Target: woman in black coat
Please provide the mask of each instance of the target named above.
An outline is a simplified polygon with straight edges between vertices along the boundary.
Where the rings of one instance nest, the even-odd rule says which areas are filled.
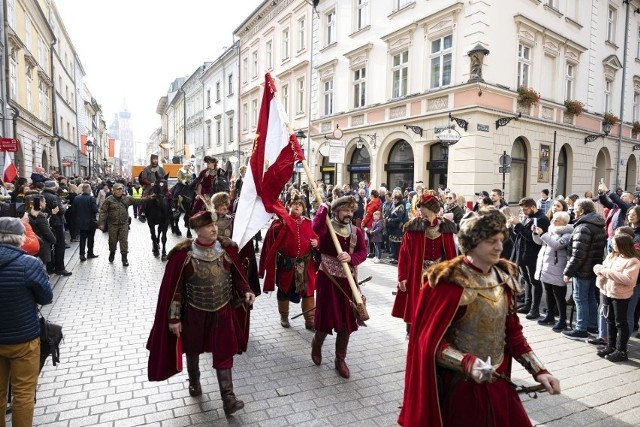
[[[48,216],[41,211],[45,206],[44,198],[38,194],[33,194],[28,196],[27,197],[26,202],[28,206],[29,218],[29,222],[34,232],[41,240],[40,250],[38,256],[43,262],[45,265],[51,261],[52,253],[52,247],[56,242],[56,238],[49,225]]]

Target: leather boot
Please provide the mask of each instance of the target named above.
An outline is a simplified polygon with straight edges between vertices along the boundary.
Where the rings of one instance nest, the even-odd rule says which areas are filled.
[[[345,361],[349,339],[349,334],[344,327],[338,332],[336,340],[336,350],[335,367],[338,371],[339,375],[344,378],[350,378],[350,372],[348,367]]]
[[[110,263],[114,263],[113,262],[115,258],[115,251],[110,251],[109,253],[109,257],[108,259]]]
[[[195,397],[202,395],[202,391],[200,381],[199,359],[199,355],[186,355],[188,378],[189,376],[189,392],[190,396]]]
[[[127,257],[128,253],[125,252],[121,254],[122,256],[122,263],[124,267],[129,266],[128,258]]]
[[[314,296],[306,297],[302,298],[301,305],[301,309],[304,314],[305,324],[305,328],[313,332],[315,331],[314,326],[314,321],[315,309],[314,310],[315,303],[314,298]]]
[[[318,331],[316,329],[314,337],[311,344],[312,349],[311,353],[311,357],[314,364],[320,366],[322,359],[322,354],[321,352],[322,346],[327,335],[327,333]]]
[[[217,369],[216,372],[223,404],[223,409],[226,416],[230,415],[245,407],[244,406],[244,402],[236,397],[233,391],[232,373],[231,369]]]
[[[290,327],[289,318],[289,301],[287,300],[281,301],[283,300],[278,300],[278,309],[280,316],[280,322],[282,327],[284,328],[288,328]]]

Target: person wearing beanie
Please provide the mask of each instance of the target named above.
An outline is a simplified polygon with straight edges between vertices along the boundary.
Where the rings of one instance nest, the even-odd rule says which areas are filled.
[[[305,321],[305,328],[314,332],[314,294],[316,286],[316,270],[318,266],[314,259],[312,249],[318,247],[318,237],[312,229],[312,221],[304,215],[306,207],[305,196],[299,193],[294,193],[289,200],[289,211],[288,215],[279,214],[279,219],[273,221],[266,233],[265,239],[260,258],[259,276],[264,277],[263,292],[269,292],[274,291],[277,284],[277,298],[281,327],[290,328],[289,315],[290,302],[296,303],[300,302]]]
[[[322,346],[326,336],[334,331],[337,332],[335,352],[335,367],[341,377],[350,378],[350,371],[345,361],[350,334],[358,329],[358,320],[354,311],[349,306],[354,297],[342,264],[346,263],[357,278],[357,266],[367,259],[367,251],[363,231],[351,223],[358,204],[355,197],[350,195],[334,199],[329,207],[326,203],[319,206],[313,221],[313,229],[320,243],[318,247],[323,258],[316,279],[316,305],[314,325],[316,331],[312,341],[311,356],[314,364],[320,365],[322,361]],[[329,226],[332,227],[341,249],[337,250],[330,233]],[[329,208],[334,216],[327,225],[327,219]]]
[[[43,265],[38,259],[26,254],[21,248],[25,239],[25,228],[20,219],[11,217],[0,217],[0,377],[3,383],[0,389],[0,400],[5,408],[7,400],[8,381],[11,377],[12,411],[10,418],[13,426],[33,426],[35,394],[39,375],[40,357],[40,323],[38,317],[37,304],[46,305],[52,302],[53,295],[50,282]],[[6,412],[2,411],[3,421]]]
[[[248,340],[248,323],[246,315],[256,296],[249,287],[237,249],[233,246],[224,247],[218,239],[215,214],[206,209],[190,217],[190,227],[195,231],[196,240],[186,239],[179,243],[170,251],[160,289],[154,323],[147,342],[147,348],[150,352],[148,362],[148,377],[150,381],[162,381],[182,371],[182,353],[186,354],[190,396],[196,397],[202,395],[202,386],[200,382],[199,355],[205,352],[212,352],[212,365],[216,372],[225,415],[231,415],[244,407],[244,402],[236,397],[233,390],[232,372],[234,355],[246,351]]]
[[[49,224],[54,234],[56,241],[54,247],[54,251],[51,263],[47,265],[47,272],[69,277],[72,273],[66,270],[64,262],[64,255],[66,248],[64,225],[66,209],[63,204],[58,194],[59,187],[57,180],[47,180],[44,184],[44,190],[41,192],[45,203],[44,212],[49,215]]]
[[[437,264],[428,270],[416,309],[408,347],[405,377],[404,399],[398,422],[402,426],[504,425],[519,426],[532,426],[531,422],[511,381],[512,358],[518,362],[551,394],[560,394],[560,381],[552,376],[532,350],[523,334],[515,306],[518,287],[516,266],[500,257],[504,240],[508,238],[505,216],[495,209],[488,209],[477,213],[469,212],[461,222],[458,240],[462,255]]]
[[[420,214],[404,225],[404,231],[398,259],[397,286],[397,291],[391,314],[395,317],[403,319],[406,325],[407,337],[409,334],[415,309],[422,286],[422,278],[425,270],[441,261],[453,259],[457,254],[453,236],[457,230],[455,223],[449,220],[439,217],[440,205],[437,197],[428,193],[424,193],[415,205]]]
[[[113,263],[117,246],[120,245],[120,250],[122,259],[122,263],[125,267],[129,265],[128,256],[128,239],[130,219],[127,208],[135,203],[131,196],[124,194],[124,185],[119,183],[115,183],[112,188],[113,194],[107,198],[99,209],[98,229],[103,230],[107,227],[109,238],[109,262]]]

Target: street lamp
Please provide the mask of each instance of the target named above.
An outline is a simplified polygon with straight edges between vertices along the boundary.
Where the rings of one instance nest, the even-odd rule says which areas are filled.
[[[301,147],[303,146],[303,142],[300,140],[304,140],[308,137],[307,136],[302,129],[300,129],[296,132],[296,136],[299,142]],[[300,184],[302,172],[298,169],[298,188],[300,191],[301,182]],[[308,155],[308,150],[305,155],[305,156]],[[297,164],[295,168],[299,168]]]
[[[108,175],[107,170],[108,160],[105,156],[102,160],[103,160],[103,172],[105,176]]]
[[[93,139],[87,138],[87,142],[85,144],[88,155],[88,174],[90,179],[92,175],[92,170],[91,163],[92,159],[91,155],[94,147]]]

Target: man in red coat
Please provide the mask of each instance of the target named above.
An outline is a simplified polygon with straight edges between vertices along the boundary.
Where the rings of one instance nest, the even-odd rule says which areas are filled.
[[[497,209],[472,214],[461,222],[458,243],[464,255],[438,264],[429,269],[425,285],[420,294],[408,347],[403,406],[398,421],[400,425],[413,427],[470,426],[496,426],[513,427],[532,426],[510,378],[512,358],[522,364],[537,382],[541,383],[550,394],[560,394],[560,382],[548,372],[532,351],[523,335],[516,309],[516,298],[518,289],[516,265],[500,258],[503,242],[508,236],[505,217]]]
[[[194,241],[188,240],[181,242],[170,252],[159,294],[154,324],[146,346],[150,352],[148,363],[148,377],[150,381],[162,381],[182,371],[182,352],[186,353],[190,396],[202,395],[199,366],[199,354],[205,352],[212,352],[213,366],[216,371],[225,414],[230,415],[244,407],[244,403],[234,395],[232,378],[233,356],[245,350],[248,338],[243,321],[231,304],[243,305],[248,318],[248,307],[256,300],[248,285],[236,250],[231,246],[224,248],[218,240],[214,215],[209,211],[203,211],[190,218],[190,226],[198,236]]]
[[[423,275],[427,268],[441,261],[453,259],[456,255],[456,250],[453,236],[457,229],[455,223],[437,216],[440,210],[440,204],[435,196],[424,193],[415,205],[421,214],[405,224],[398,260],[398,289],[392,311],[392,316],[404,319],[408,336],[419,294],[423,281]]]
[[[353,297],[352,291],[341,263],[346,262],[350,268],[357,284],[357,266],[366,260],[367,252],[365,241],[362,230],[351,223],[357,206],[355,196],[344,196],[334,200],[331,205],[333,216],[331,223],[342,251],[337,251],[330,234],[326,220],[328,212],[327,206],[320,204],[313,221],[313,230],[317,235],[320,243],[319,248],[322,258],[316,281],[316,309],[314,326],[316,331],[312,343],[312,351],[311,356],[314,363],[319,366],[322,360],[321,349],[326,336],[334,331],[337,331],[335,367],[342,378],[349,378],[350,372],[345,360],[350,334],[358,329],[357,319],[351,304]]]
[[[272,292],[277,284],[277,297],[281,326],[289,329],[289,302],[300,303],[305,320],[305,328],[314,332],[314,294],[316,286],[316,265],[312,256],[312,248],[318,247],[318,238],[312,228],[312,221],[308,218],[304,217],[306,201],[304,195],[297,193],[291,195],[289,203],[290,214],[273,221],[266,235],[261,255],[259,273],[260,277],[265,277],[263,291]]]

